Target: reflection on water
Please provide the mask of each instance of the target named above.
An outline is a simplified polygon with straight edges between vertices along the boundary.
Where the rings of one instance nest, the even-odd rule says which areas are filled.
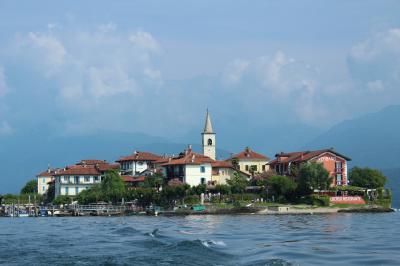
[[[280,215],[276,216],[260,215],[210,216],[164,217],[117,217],[13,218],[0,218],[0,264],[17,265],[35,264],[78,265],[295,265],[345,264],[350,265],[400,265],[400,221],[400,213],[374,214],[349,214],[312,215]]]

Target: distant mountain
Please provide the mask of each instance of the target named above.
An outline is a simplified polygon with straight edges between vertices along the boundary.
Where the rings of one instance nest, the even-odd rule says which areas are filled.
[[[66,136],[50,135],[33,131],[21,134],[0,138],[0,194],[9,193],[17,193],[26,181],[35,177],[36,174],[46,169],[48,164],[52,167],[61,167],[78,162],[79,160],[92,158],[99,159],[103,159],[113,162],[121,156],[132,154],[136,150],[148,151],[160,154],[177,154],[187,148],[187,144],[174,143],[163,138],[139,133],[103,132],[99,132],[93,135],[77,136]],[[218,148],[217,152],[220,157],[227,158],[230,152]],[[201,146],[194,143],[193,148],[196,152],[201,152]]]
[[[356,119],[344,121],[336,125],[326,132],[320,135],[306,146],[306,148],[320,148],[333,147],[338,151],[352,158],[351,166],[366,166],[383,169],[396,168],[400,167],[400,105],[387,107],[376,113],[368,114]]]
[[[392,189],[392,206],[395,208],[400,208],[400,168],[394,168],[392,169],[383,169],[382,171],[387,178],[388,178],[388,183],[387,181],[386,187]]]

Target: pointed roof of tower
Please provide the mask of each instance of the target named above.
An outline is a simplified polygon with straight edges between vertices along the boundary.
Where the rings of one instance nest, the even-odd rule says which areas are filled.
[[[203,133],[213,133],[212,125],[210,115],[208,109],[207,110],[205,125]]]

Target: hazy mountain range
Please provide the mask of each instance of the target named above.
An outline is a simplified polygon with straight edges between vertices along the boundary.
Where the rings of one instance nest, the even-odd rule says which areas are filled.
[[[333,147],[342,153],[352,158],[351,166],[368,166],[383,169],[394,169],[387,172],[390,176],[400,172],[395,170],[400,167],[398,159],[400,155],[400,106],[390,106],[376,113],[368,114],[356,119],[343,121],[325,132],[303,125],[296,124],[268,125],[253,128],[241,127],[228,121],[214,121],[214,128],[217,133],[218,158],[227,158],[232,153],[237,152],[248,146],[271,157],[277,152],[304,149],[311,149]],[[18,192],[24,183],[46,168],[48,164],[53,167],[62,167],[66,165],[75,163],[82,159],[95,158],[113,161],[124,155],[129,155],[135,150],[144,150],[162,154],[176,154],[183,150],[189,144],[193,144],[194,150],[201,151],[200,140],[201,124],[198,128],[171,139],[139,133],[126,133],[106,131],[84,136],[61,136],[41,127],[35,130],[3,137],[0,138],[0,174],[0,193],[13,192]]]

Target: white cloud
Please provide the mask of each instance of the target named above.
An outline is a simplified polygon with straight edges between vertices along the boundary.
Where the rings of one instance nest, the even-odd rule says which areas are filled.
[[[228,85],[230,85],[237,84],[240,80],[242,76],[249,66],[250,65],[250,61],[239,59],[235,59],[232,63],[228,64],[228,65],[224,72],[223,81]]]
[[[150,33],[142,31],[137,31],[136,33],[131,35],[129,39],[134,45],[144,50],[155,53],[159,53],[161,51],[159,43],[153,37]]]
[[[6,81],[6,77],[4,72],[4,68],[0,66],[0,98],[4,96],[8,91],[8,87]]]

